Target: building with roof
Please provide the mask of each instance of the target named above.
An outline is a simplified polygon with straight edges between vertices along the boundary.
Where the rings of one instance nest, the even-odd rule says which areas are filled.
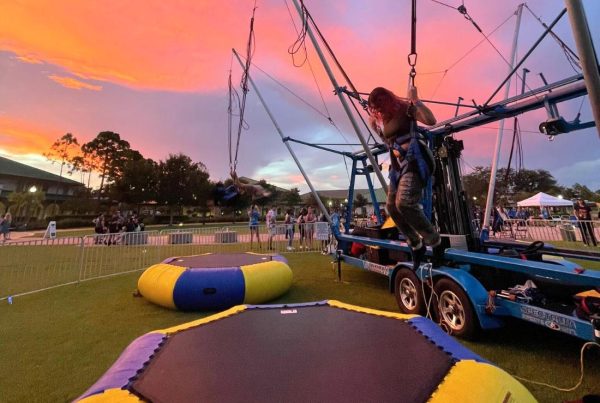
[[[34,187],[38,191],[44,191],[46,201],[56,202],[59,203],[76,196],[79,190],[83,190],[85,186],[82,183],[36,168],[20,163],[4,157],[0,157],[0,200],[6,202],[10,194],[14,192],[26,192]]]

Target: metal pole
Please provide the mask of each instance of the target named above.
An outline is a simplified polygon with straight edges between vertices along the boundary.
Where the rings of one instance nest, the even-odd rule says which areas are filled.
[[[563,9],[551,24],[546,30],[538,39],[534,44],[521,59],[516,66],[512,67],[514,64],[514,60],[511,64],[511,69],[509,73],[505,79],[492,94],[489,98],[484,104],[483,107],[486,108],[495,96],[507,82],[509,82],[512,76],[516,71],[526,60],[537,47],[548,33],[549,33],[551,29],[562,17],[566,13],[566,9]],[[520,10],[522,10],[523,3],[519,7]],[[519,10],[516,11],[519,12]],[[519,16],[520,19],[520,13]]]
[[[349,106],[347,101],[344,96],[343,92],[338,90],[339,86],[331,69],[326,59],[323,54],[310,26],[307,21],[306,26],[306,30],[325,69],[332,83],[338,97],[345,111],[348,116],[355,131],[372,166],[376,175],[381,183],[383,189],[387,194],[387,183],[381,171],[378,166],[378,162],[374,157],[366,140],[363,136],[358,124],[355,119]],[[301,18],[303,15],[297,0],[292,0]]]
[[[485,233],[484,238],[488,236],[490,216],[494,195],[497,168],[501,149],[501,145],[504,127],[504,118],[499,123],[499,127],[495,145],[494,159],[493,159],[492,164],[485,211],[482,229],[482,233]],[[517,17],[514,35],[513,39],[511,56],[509,68],[509,72],[513,71],[513,66],[515,61],[517,50],[517,45],[523,6],[523,4],[519,4],[517,11]],[[509,97],[511,79],[506,82],[504,96],[504,100]]]
[[[293,150],[286,140],[284,135],[278,124],[267,105],[249,73],[248,74],[248,78],[253,88],[280,136],[299,169],[316,200],[319,207],[326,217],[329,223],[332,223],[331,217],[321,200],[319,196],[306,173],[302,167],[298,159]],[[232,50],[242,68],[244,68],[242,61],[235,49]]]
[[[580,0],[565,0],[565,3],[569,17],[570,23],[580,60],[591,107],[599,137],[600,135],[600,76],[598,68],[598,61],[595,52],[584,9]]]

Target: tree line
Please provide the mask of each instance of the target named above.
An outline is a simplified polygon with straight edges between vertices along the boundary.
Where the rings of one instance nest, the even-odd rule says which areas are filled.
[[[513,204],[540,192],[547,193],[553,195],[559,195],[568,200],[580,197],[589,201],[600,202],[600,189],[593,191],[584,185],[577,183],[570,187],[561,186],[547,170],[539,169],[535,170],[523,169],[516,171],[503,168],[496,171],[495,202],[507,204]],[[463,176],[463,187],[468,196],[474,199],[476,204],[485,205],[491,172],[491,167],[476,166],[472,173]]]
[[[60,165],[60,178],[64,170],[71,175],[79,173],[81,182],[85,184],[87,178],[87,188],[91,193],[90,182],[91,174],[95,172],[100,176],[99,189],[93,191],[93,197],[99,202],[107,199],[138,206],[145,203],[154,202],[160,206],[167,206],[171,217],[185,206],[193,206],[201,212],[207,212],[212,204],[216,203],[233,212],[246,209],[252,203],[250,199],[240,195],[227,202],[214,200],[216,182],[211,181],[208,169],[202,162],[195,162],[188,156],[182,153],[171,154],[164,160],[157,161],[143,156],[141,152],[132,148],[129,142],[121,138],[117,132],[103,131],[87,143],[81,144],[73,134],[67,133],[55,141],[44,155],[50,160]],[[299,190],[295,188],[284,192],[263,180],[258,183],[271,191],[271,195],[260,202],[265,205],[275,203],[290,205],[300,204]],[[233,182],[229,178],[223,185],[228,186]]]
[[[97,201],[112,200],[138,206],[149,202],[168,207],[171,216],[185,206],[194,206],[201,212],[206,212],[215,203],[232,213],[243,211],[252,203],[249,197],[240,195],[227,202],[214,200],[216,183],[211,181],[207,167],[201,162],[194,162],[190,157],[183,154],[171,154],[163,161],[155,161],[142,155],[116,132],[104,131],[87,143],[81,144],[73,134],[67,133],[55,141],[44,155],[50,160],[59,164],[61,178],[65,169],[70,175],[78,173],[89,190],[91,174],[95,172],[100,176],[100,187],[92,193]],[[496,201],[510,204],[539,192],[562,195],[566,199],[581,197],[590,201],[600,202],[600,190],[593,191],[586,186],[578,183],[570,187],[560,186],[548,170],[509,170],[502,168],[497,171],[495,195]],[[487,197],[491,167],[476,166],[472,173],[463,176],[463,187],[469,197],[474,199],[476,204],[484,205]],[[258,183],[272,194],[259,202],[263,205],[275,204],[293,206],[301,203],[298,188],[284,192],[262,180]],[[360,194],[355,203],[356,208],[367,203]],[[224,186],[231,185],[231,179],[226,179]]]

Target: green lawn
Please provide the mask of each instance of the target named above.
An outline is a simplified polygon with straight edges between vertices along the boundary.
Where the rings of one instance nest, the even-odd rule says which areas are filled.
[[[95,280],[16,298],[12,306],[2,300],[0,305],[0,402],[49,402],[71,400],[83,392],[103,374],[132,340],[149,331],[186,322],[208,315],[208,313],[184,313],[163,309],[133,296],[139,272],[101,280]],[[575,384],[579,376],[579,352],[582,342],[578,339],[521,322],[513,322],[503,329],[487,333],[477,342],[464,343],[471,349],[510,372],[531,379],[540,380],[565,387]],[[334,299],[353,304],[390,311],[398,311],[393,295],[387,293],[387,278],[351,267],[344,267],[342,284],[336,281],[330,257],[314,254],[292,254],[287,256],[294,273],[294,284],[288,293],[274,302],[289,303]],[[586,376],[583,387],[573,393],[556,392],[543,387],[526,385],[540,401],[552,402],[575,399],[586,393],[600,393],[600,351],[590,351],[586,356]]]

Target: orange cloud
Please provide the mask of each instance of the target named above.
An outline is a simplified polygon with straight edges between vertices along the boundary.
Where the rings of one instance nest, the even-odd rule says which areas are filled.
[[[24,0],[4,2],[0,19],[0,49],[15,53],[20,60],[27,62],[41,61],[59,66],[79,78],[104,81],[139,89],[154,89],[172,91],[211,91],[224,89],[231,60],[230,49],[234,47],[244,54],[252,8],[251,3],[208,0],[197,2],[186,0],[173,0],[166,2],[159,0],[109,0],[98,2],[55,0]],[[333,6],[314,3],[312,11],[324,34],[354,82],[364,91],[379,85],[387,85],[399,91],[406,86],[408,70],[406,60],[409,44],[408,18],[404,15],[405,23],[387,25],[383,30],[372,28],[367,32],[350,25],[341,26],[335,15],[364,11],[375,15],[367,4],[355,9],[343,4]],[[297,35],[284,4],[259,4],[255,20],[256,53],[254,61],[280,80],[297,83],[312,82],[312,74],[306,65],[303,69],[291,68],[291,58],[285,53]],[[442,10],[434,4],[427,10],[441,13],[439,18],[423,19],[420,24],[418,73],[446,68],[474,40],[480,40],[470,25]],[[440,76],[417,76],[423,96],[432,95],[439,81]],[[321,84],[328,82],[307,36],[306,40],[315,72]],[[435,95],[441,96],[454,91],[446,81]],[[470,40],[451,40],[451,32]],[[240,68],[234,60],[233,68],[239,78]],[[72,82],[66,85],[70,88],[86,88]],[[474,55],[472,62],[490,55]],[[453,72],[454,81],[465,82],[456,78],[462,76]],[[297,26],[298,19],[292,6],[292,12]]]
[[[0,117],[0,143],[3,150],[10,154],[36,154],[40,155],[47,151],[51,144],[61,135],[59,131],[40,127],[30,122],[26,122],[21,120],[4,117]]]
[[[22,55],[20,56],[16,56],[15,58],[25,63],[34,64],[42,64],[44,63],[40,60],[34,57],[26,55]]]
[[[76,89],[78,90],[83,89],[87,89],[95,91],[99,91],[102,90],[102,86],[89,84],[73,78],[69,77],[60,76],[54,75],[49,76],[50,79],[67,88]]]
[[[181,91],[195,91],[199,89],[222,87],[226,82],[226,72],[229,62],[229,51],[234,43],[242,46],[247,34],[250,5],[246,13],[235,2],[191,2],[186,0],[160,1],[135,0],[124,2],[120,0],[108,0],[101,3],[85,2],[30,0],[3,4],[0,20],[0,49],[12,52],[24,61],[39,60],[62,67],[74,75],[84,78],[111,82],[135,88]]]

